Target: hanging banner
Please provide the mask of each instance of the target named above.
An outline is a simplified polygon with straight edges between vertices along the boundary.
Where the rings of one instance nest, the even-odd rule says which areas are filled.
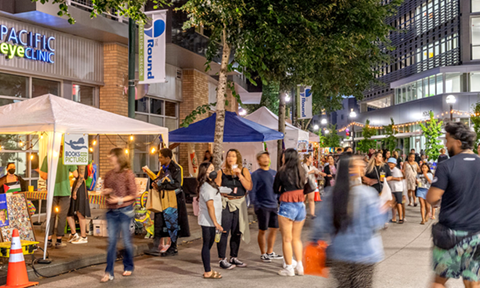
[[[188,146],[188,162],[189,174],[193,177],[197,177],[198,169],[198,164],[195,149],[194,144],[189,143]]]
[[[153,11],[145,12],[148,18],[147,23],[139,25],[139,84],[145,84],[162,83],[166,82],[165,75],[166,49],[166,34],[165,36],[166,24],[167,10],[162,10],[158,11]]]
[[[297,86],[297,94],[299,95],[297,103],[298,111],[298,119],[308,119],[312,118],[312,99],[311,86],[299,86],[301,85]]]
[[[88,165],[88,150],[89,152],[88,143],[88,134],[64,134],[63,153],[63,165]]]

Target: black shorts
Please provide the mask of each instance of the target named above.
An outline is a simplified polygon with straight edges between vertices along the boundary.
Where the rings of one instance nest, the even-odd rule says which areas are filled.
[[[392,192],[393,198],[394,199],[395,199],[397,204],[402,204],[403,200],[402,201],[403,192]]]
[[[255,214],[257,215],[259,227],[259,230],[265,231],[269,228],[279,228],[278,219],[278,212],[277,214],[278,209],[276,208],[266,208],[258,207],[260,208],[255,208]]]

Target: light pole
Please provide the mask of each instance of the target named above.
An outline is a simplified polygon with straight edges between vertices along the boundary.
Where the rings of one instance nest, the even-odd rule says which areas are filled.
[[[450,108],[450,121],[453,122],[453,104],[457,103],[456,102],[456,97],[454,95],[450,95],[446,97],[446,103],[449,104]]]
[[[352,128],[352,149],[354,155],[355,153],[355,139],[354,141],[355,135],[355,126],[353,123]],[[352,120],[356,118],[357,116],[356,112],[352,108],[350,113],[349,114],[350,119]]]

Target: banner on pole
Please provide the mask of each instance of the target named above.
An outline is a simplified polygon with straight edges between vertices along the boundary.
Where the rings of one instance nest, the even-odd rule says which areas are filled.
[[[298,101],[297,105],[298,109],[298,119],[308,119],[312,118],[312,99],[311,86],[299,86],[297,87],[299,98],[298,96]]]
[[[139,84],[145,84],[162,83],[166,82],[165,77],[166,47],[166,35],[165,37],[167,10],[160,10],[158,11],[154,11],[146,12],[148,19],[147,23],[139,25]]]

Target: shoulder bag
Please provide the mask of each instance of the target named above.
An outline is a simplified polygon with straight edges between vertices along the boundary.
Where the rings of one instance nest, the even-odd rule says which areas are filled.
[[[473,236],[478,233],[469,233],[465,236],[459,236],[455,235],[455,231],[442,224],[438,222],[432,225],[432,234],[433,242],[435,246],[441,249],[447,250],[451,249],[460,242],[466,238]]]

